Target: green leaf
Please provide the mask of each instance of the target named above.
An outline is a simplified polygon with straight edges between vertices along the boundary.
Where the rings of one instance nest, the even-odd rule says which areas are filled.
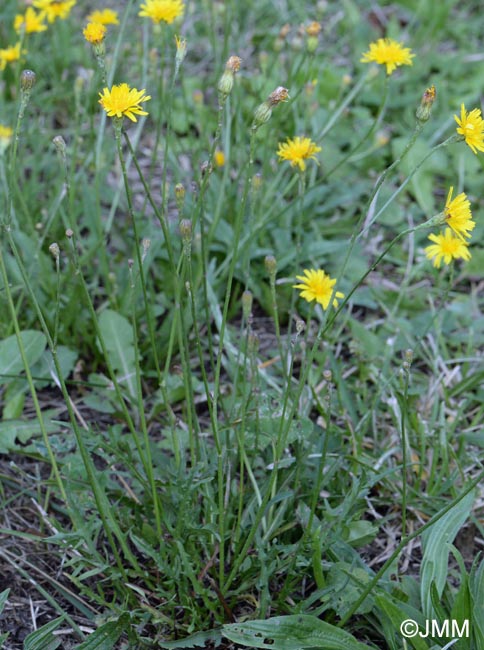
[[[19,447],[17,439],[24,444],[33,437],[37,436],[41,434],[41,429],[38,420],[26,421],[18,419],[14,420],[8,420],[0,421],[0,453],[7,453]],[[44,422],[47,433],[57,433],[60,429],[62,425],[51,422],[44,415]]]
[[[213,631],[199,632],[194,634],[181,640],[165,642],[158,642],[157,647],[168,650],[180,650],[188,648],[205,648],[207,642],[213,642],[217,648],[218,647],[221,639],[221,634],[220,630],[211,630]]]
[[[112,310],[107,309],[103,311],[99,319],[99,324],[107,349],[109,355],[109,359],[114,370],[117,374],[117,378],[121,386],[126,386],[129,394],[132,398],[136,398],[137,391],[136,386],[135,353],[133,341],[133,330],[129,321],[123,316]]]
[[[0,342],[0,384],[5,383],[9,383],[14,378],[9,375],[17,376],[24,370],[24,366],[18,345],[17,339],[16,335],[12,335]],[[44,351],[46,346],[46,338],[43,333],[33,330],[23,330],[20,335],[29,367],[30,367],[40,358]]]
[[[24,650],[54,650],[60,646],[62,642],[62,639],[54,636],[53,633],[65,619],[65,615],[53,620],[27,636],[24,642]]]
[[[421,613],[404,603],[398,603],[388,594],[380,595],[375,596],[376,604],[384,613],[390,621],[395,632],[401,637],[401,632],[400,627],[404,621],[409,620],[414,621],[424,628],[425,621]],[[416,650],[427,650],[428,645],[421,637],[417,636],[407,638],[407,644],[409,644]]]
[[[7,589],[0,593],[0,614],[1,614],[6,603],[8,599],[8,594],[9,596],[10,589]]]
[[[123,632],[127,630],[130,618],[128,614],[126,613],[120,616],[116,621],[109,621],[100,626],[86,641],[77,646],[77,650],[112,650]]]
[[[306,648],[330,650],[368,650],[369,646],[359,642],[349,633],[313,616],[305,615],[291,615],[289,616],[276,617],[266,620],[258,620],[240,624],[230,624],[222,626],[222,634],[233,642],[253,648],[268,648],[272,650],[301,650]]]
[[[470,573],[469,580],[469,587],[471,595],[472,605],[472,615],[471,622],[472,631],[475,641],[475,648],[484,648],[484,559],[477,570],[473,566]]]
[[[446,583],[448,571],[448,559],[451,545],[460,529],[468,517],[475,499],[475,491],[473,490],[462,499],[428,530],[422,534],[422,543],[424,551],[420,573],[421,581],[421,590],[422,610],[427,619],[432,619],[434,613],[431,598],[431,584],[435,583],[437,594],[441,596]]]

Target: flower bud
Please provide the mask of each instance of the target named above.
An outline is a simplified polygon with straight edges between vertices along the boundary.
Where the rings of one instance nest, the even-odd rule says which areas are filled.
[[[49,252],[50,252],[52,256],[56,261],[59,260],[60,252],[60,250],[58,244],[54,242],[49,247]]]
[[[277,263],[276,258],[272,255],[267,255],[264,260],[264,262],[266,270],[271,277],[271,279],[273,275],[274,277],[277,270]]]
[[[177,183],[175,186],[175,198],[177,206],[178,211],[180,212],[183,210],[186,192],[184,187],[182,183]]]
[[[20,86],[23,91],[30,91],[36,83],[36,73],[31,70],[27,69],[22,71],[20,78]]]
[[[242,300],[242,307],[244,320],[248,320],[251,314],[252,307],[253,303],[253,294],[247,290],[243,292],[241,300]]]
[[[234,78],[235,74],[240,68],[241,59],[237,56],[231,56],[228,60],[226,64],[224,72],[221,77],[218,84],[218,90],[222,101],[224,101],[230,94],[232,90],[234,82]]]
[[[427,88],[422,97],[420,105],[417,110],[416,113],[417,120],[422,123],[425,123],[430,118],[432,107],[435,101],[436,97],[436,90],[434,85],[430,86],[432,87]]]
[[[60,135],[58,135],[54,137],[52,141],[57,150],[63,159],[65,160],[66,156],[66,144],[64,138]]]
[[[280,103],[288,100],[289,94],[287,89],[281,86],[279,86],[276,90],[271,93],[266,101],[259,105],[254,114],[252,129],[255,130],[268,121],[272,114],[272,107]]]

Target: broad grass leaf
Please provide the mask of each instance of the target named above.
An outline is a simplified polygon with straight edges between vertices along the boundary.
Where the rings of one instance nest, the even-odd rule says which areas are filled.
[[[51,621],[37,630],[28,635],[25,639],[24,644],[24,650],[54,650],[60,646],[62,642],[62,639],[53,635],[53,632],[62,624],[65,619],[65,615]]]
[[[116,621],[109,621],[100,626],[86,641],[77,646],[77,650],[111,650],[117,647],[117,642],[122,633],[127,630],[130,618],[128,614],[126,613],[120,616]]]
[[[432,619],[434,613],[431,598],[431,586],[433,582],[440,597],[447,581],[448,569],[448,559],[451,545],[461,527],[469,516],[475,497],[474,489],[462,499],[433,526],[422,534],[422,542],[424,551],[420,573],[421,581],[421,590],[422,610],[427,619]]]
[[[5,377],[5,375],[19,375],[24,370],[24,366],[17,340],[16,335],[12,335],[0,342],[0,384],[5,383],[9,383],[15,377]],[[43,333],[33,330],[24,330],[20,334],[29,367],[30,367],[40,358],[44,351],[46,346],[46,338]]]
[[[369,646],[359,642],[349,633],[313,616],[305,615],[291,615],[287,616],[276,617],[265,620],[257,620],[239,624],[230,624],[222,626],[222,634],[234,643],[253,648],[268,648],[272,650],[292,650],[315,649],[320,648],[326,650],[368,650]]]
[[[212,630],[214,631],[198,632],[184,639],[180,640],[164,642],[158,642],[157,647],[168,650],[180,650],[190,648],[205,648],[207,642],[213,642],[218,648],[221,640],[221,634],[219,630]]]
[[[404,621],[410,619],[416,621],[424,630],[425,624],[425,620],[421,612],[404,603],[398,603],[391,597],[387,594],[380,594],[375,597],[376,605],[388,618],[395,633],[401,636],[400,627]],[[426,642],[422,638],[418,636],[407,638],[407,643],[412,646],[415,650],[427,650],[428,646]]]
[[[105,341],[110,361],[114,370],[117,374],[117,379],[122,387],[126,387],[131,398],[136,398],[136,386],[135,353],[132,327],[129,321],[123,316],[112,310],[108,309],[103,311],[99,319],[100,328]]]
[[[472,603],[472,607],[471,630],[474,637],[476,648],[484,648],[484,560],[482,560],[478,569],[472,568],[469,578],[469,587]]]

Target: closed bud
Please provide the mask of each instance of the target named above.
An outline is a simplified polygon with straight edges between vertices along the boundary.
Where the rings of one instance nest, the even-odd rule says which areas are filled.
[[[26,91],[30,91],[36,83],[36,74],[31,70],[27,69],[22,71],[20,78],[20,85],[22,90]]]
[[[218,84],[218,89],[222,102],[229,96],[231,92],[233,87],[235,74],[240,68],[241,59],[237,56],[231,56],[228,60],[226,64],[224,72],[221,77]]]
[[[56,261],[59,260],[60,252],[60,251],[59,247],[57,243],[52,243],[49,247],[49,252],[50,252],[52,256]]]
[[[175,185],[175,197],[178,210],[180,212],[183,210],[186,192],[184,187],[183,184],[179,183]]]
[[[422,97],[420,105],[417,110],[416,113],[417,120],[422,123],[425,123],[430,118],[432,107],[435,101],[436,97],[436,90],[434,85],[430,86],[432,87],[427,88]]]
[[[289,94],[287,89],[281,86],[280,86],[270,94],[266,101],[259,105],[254,114],[252,129],[255,130],[268,121],[272,114],[272,108],[278,104],[287,101]]]
[[[272,255],[267,255],[264,260],[265,267],[268,273],[271,278],[276,275],[277,267],[277,263],[276,258]]]
[[[247,290],[242,293],[242,304],[243,316],[246,321],[248,320],[251,314],[252,307],[253,301],[253,294]]]
[[[183,241],[189,241],[191,240],[192,232],[192,223],[190,219],[182,219],[180,222],[179,226],[179,230],[182,237]]]
[[[64,138],[60,135],[58,135],[54,137],[52,141],[57,150],[64,160],[66,157],[66,144]]]
[[[318,46],[318,38],[315,36],[309,36],[306,43],[307,51],[311,54],[313,54],[316,50]]]

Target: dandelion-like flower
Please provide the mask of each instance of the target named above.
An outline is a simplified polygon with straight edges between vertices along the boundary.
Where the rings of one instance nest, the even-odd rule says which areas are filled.
[[[28,7],[25,14],[16,14],[14,21],[14,27],[15,31],[20,32],[23,28],[26,34],[45,31],[48,27],[43,23],[43,14],[37,14],[32,7]]]
[[[362,55],[360,61],[365,63],[374,62],[381,65],[386,65],[386,71],[388,75],[392,74],[397,66],[413,64],[412,59],[415,55],[411,52],[410,48],[406,48],[401,44],[390,38],[381,38],[370,44],[370,49]]]
[[[83,31],[83,34],[86,40],[93,45],[98,45],[102,43],[105,37],[106,32],[106,28],[103,24],[96,22],[89,22]]]
[[[310,138],[297,136],[292,139],[288,138],[286,143],[280,143],[278,152],[277,153],[281,160],[286,160],[290,162],[292,167],[297,166],[299,167],[300,171],[304,172],[306,168],[305,160],[310,159],[317,160],[315,154],[321,150],[321,147],[317,146]]]
[[[146,0],[145,4],[140,5],[141,10],[138,14],[139,16],[151,18],[153,22],[157,24],[163,21],[170,24],[177,18],[183,14],[184,10],[184,4],[182,0]]]
[[[87,22],[94,22],[99,23],[103,25],[115,24],[119,24],[118,15],[116,11],[109,9],[104,9],[102,10],[96,10],[92,12],[87,17]]]
[[[141,109],[140,104],[151,99],[151,97],[146,95],[144,89],[139,91],[135,88],[130,88],[126,82],[121,84],[112,86],[110,91],[106,86],[103,90],[103,93],[99,93],[101,98],[99,102],[103,107],[109,117],[121,118],[125,116],[133,122],[137,121],[135,115],[139,115],[144,116],[149,114]]]
[[[42,16],[47,18],[48,23],[54,22],[57,18],[62,19],[67,18],[71,10],[76,5],[76,0],[33,0],[33,6],[40,10]]]
[[[471,254],[468,248],[468,244],[460,238],[453,235],[450,228],[446,228],[444,234],[437,235],[433,234],[429,235],[428,239],[435,243],[425,248],[425,254],[428,259],[434,259],[433,263],[434,267],[439,268],[443,260],[445,264],[449,265],[453,259],[462,259],[467,261],[471,258]]]
[[[0,124],[0,155],[4,155],[3,154],[11,142],[13,135],[13,128],[6,126]]]
[[[470,207],[470,203],[465,193],[461,193],[452,200],[453,187],[451,187],[448,194],[444,212],[445,218],[445,222],[461,240],[465,237],[471,237],[470,232],[475,228],[475,223],[472,218],[472,213]]]
[[[461,114],[460,119],[456,114],[454,117],[458,125],[457,130],[456,128],[458,134],[462,135],[466,143],[476,155],[478,150],[482,152],[484,151],[484,121],[481,114],[481,110],[476,108],[469,112],[468,114],[463,103],[461,106]]]
[[[302,283],[292,286],[301,291],[300,296],[308,302],[315,300],[325,309],[327,309],[332,295],[334,286],[337,280],[332,278],[322,270],[310,270],[304,269],[304,276],[295,276]],[[338,305],[338,299],[344,298],[344,294],[338,291],[335,291],[332,304],[336,308]]]
[[[21,55],[20,43],[19,41],[16,45],[5,48],[0,50],[0,71],[4,70],[7,64],[14,62],[19,60]]]
[[[216,150],[214,154],[214,162],[217,167],[223,167],[225,163],[225,157],[224,152],[220,150]]]

